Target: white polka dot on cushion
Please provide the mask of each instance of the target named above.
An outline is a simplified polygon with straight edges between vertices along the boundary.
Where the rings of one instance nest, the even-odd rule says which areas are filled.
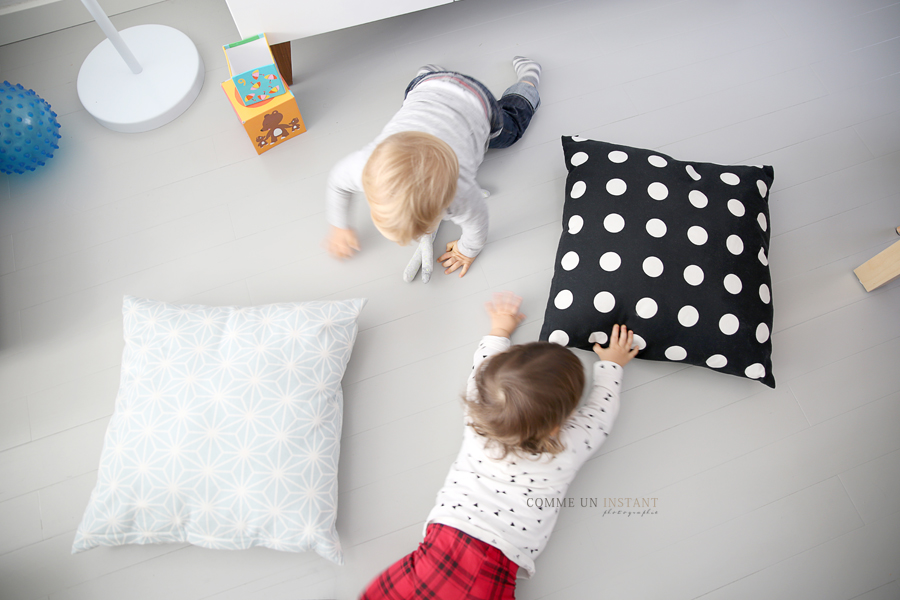
[[[572,136],[572,141],[579,142],[588,141],[589,138],[585,138],[581,136],[575,135],[577,136]]]
[[[656,301],[646,296],[638,301],[635,307],[636,313],[641,317],[645,319],[651,318],[657,314],[658,308]]]
[[[606,187],[607,192],[611,195],[615,196],[619,196],[625,193],[627,186],[625,182],[621,179],[617,178],[613,178],[607,182]]]
[[[637,334],[633,334],[633,341],[634,343],[632,347],[637,346],[640,351],[646,348],[647,344],[646,340],[641,336]]]
[[[767,221],[766,217],[764,213],[760,212],[758,215],[757,220],[759,225],[763,232],[767,230]]]
[[[689,285],[696,286],[700,285],[704,279],[704,273],[701,267],[697,265],[689,265],[684,269],[683,276],[685,280]]]
[[[664,266],[661,260],[657,257],[653,256],[649,256],[642,262],[642,267],[645,274],[651,277],[657,277],[663,273]]]
[[[563,310],[568,308],[572,304],[573,300],[573,293],[569,290],[561,290],[556,296],[554,300],[554,304],[558,309]]]
[[[719,329],[726,335],[731,335],[738,331],[739,325],[739,319],[734,315],[729,313],[722,316],[719,321]]]
[[[648,193],[650,197],[656,200],[664,200],[668,195],[668,189],[663,183],[659,182],[653,182],[648,187]]]
[[[652,155],[648,157],[648,162],[653,166],[661,168],[667,166],[667,161],[663,157],[656,155]]]
[[[705,361],[708,367],[715,368],[720,368],[726,366],[728,361],[726,357],[720,354],[715,354],[711,356]]]
[[[587,153],[583,152],[577,152],[572,156],[570,161],[573,166],[578,166],[585,163],[589,157]]]
[[[742,288],[742,283],[740,279],[737,275],[733,274],[728,274],[724,279],[724,286],[727,291],[732,294],[737,294],[741,292]]]
[[[617,163],[621,163],[625,162],[628,158],[628,156],[625,152],[616,150],[609,153],[608,157],[611,162]]]
[[[609,313],[615,306],[615,297],[609,292],[603,291],[594,296],[594,305],[597,310],[602,313]]]
[[[771,296],[769,288],[767,284],[761,284],[759,288],[759,296],[763,303],[768,304],[771,300]]]
[[[579,215],[573,215],[568,222],[568,232],[571,234],[576,234],[580,232],[583,227],[584,223],[583,218]]]
[[[702,208],[706,207],[708,203],[708,199],[706,195],[702,192],[698,190],[693,190],[688,194],[688,198],[691,204],[697,208]]]
[[[600,258],[599,263],[601,268],[607,272],[611,272],[617,270],[621,264],[621,257],[616,253],[611,251],[603,254]]]
[[[688,229],[687,234],[688,238],[693,244],[698,245],[702,245],[706,243],[708,239],[708,235],[706,231],[703,227],[697,226],[693,226]]]
[[[604,344],[608,342],[609,336],[604,332],[592,332],[590,336],[588,341],[591,343],[595,343]]]
[[[700,180],[702,178],[692,165],[687,165],[686,167],[686,171],[691,178],[696,181]]]
[[[765,377],[765,368],[762,364],[758,363],[753,363],[745,369],[745,373],[746,377],[753,379],[757,379]]]
[[[759,343],[764,343],[769,339],[770,333],[768,326],[764,323],[760,323],[757,327],[756,332],[756,338]]]
[[[581,181],[576,181],[573,185],[570,195],[572,199],[577,199],[583,196],[586,190],[586,186],[585,182]]]
[[[625,224],[624,218],[620,215],[616,213],[610,213],[604,220],[603,224],[605,229],[611,233],[618,233],[624,228]]]
[[[554,330],[548,337],[548,341],[554,343],[564,346],[568,345],[569,341],[569,336],[565,331],[561,330]]]
[[[685,349],[681,346],[673,345],[665,350],[665,355],[667,359],[674,361],[680,361],[687,357],[687,353]]]
[[[569,271],[573,270],[578,265],[579,261],[579,255],[573,251],[569,251],[562,257],[560,265],[564,270]]]
[[[653,218],[648,220],[646,224],[646,229],[648,233],[652,236],[656,238],[660,238],[664,236],[667,232],[667,228],[664,222],[657,218]]]
[[[766,256],[765,252],[763,248],[760,248],[760,250],[758,254],[758,259],[763,266],[768,266],[768,260]]]
[[[757,180],[757,186],[761,197],[765,198],[766,194],[767,194],[768,190],[767,186],[765,182],[761,180]]]
[[[734,255],[739,255],[743,252],[744,246],[743,242],[739,236],[733,234],[729,235],[726,241],[726,246],[730,253]]]
[[[734,216],[741,217],[745,214],[745,208],[742,202],[736,199],[730,199],[727,204],[728,209]]]
[[[720,175],[720,179],[725,183],[732,186],[736,185],[740,182],[740,178],[736,174],[729,172],[725,172]]]
[[[677,317],[680,324],[686,327],[691,327],[697,323],[699,319],[699,314],[696,308],[687,304],[679,310]]]

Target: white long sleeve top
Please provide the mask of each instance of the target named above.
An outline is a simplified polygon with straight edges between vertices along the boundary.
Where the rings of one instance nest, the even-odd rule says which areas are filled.
[[[558,454],[533,454],[526,457],[512,454],[498,460],[496,450],[486,445],[488,440],[474,431],[466,414],[462,447],[449,473],[425,524],[438,523],[456,528],[501,550],[508,558],[519,566],[518,578],[530,578],[535,570],[534,560],[544,549],[555,525],[559,512],[559,504],[579,469],[598,449],[607,436],[618,413],[623,368],[614,362],[600,360],[594,364],[592,392],[562,428],[558,437],[566,449]],[[475,374],[484,360],[509,348],[511,342],[507,338],[487,336],[482,339],[474,356],[473,369],[468,381],[467,394],[470,399],[476,398]]]
[[[410,91],[399,110],[374,141],[338,162],[330,173],[327,186],[326,215],[330,225],[345,229],[350,227],[349,214],[352,194],[363,192],[362,181],[363,168],[377,145],[391,135],[406,131],[419,131],[431,134],[446,142],[456,154],[459,164],[459,174],[456,196],[442,218],[451,220],[463,229],[457,248],[466,256],[475,257],[486,243],[489,222],[487,206],[475,178],[486,151],[490,133],[490,107],[486,106],[480,96],[466,88],[463,81],[449,77],[427,79]]]

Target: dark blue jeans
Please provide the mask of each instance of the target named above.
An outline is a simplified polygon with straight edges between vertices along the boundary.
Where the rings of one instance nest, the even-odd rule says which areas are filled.
[[[489,148],[505,148],[510,146],[521,138],[529,124],[540,102],[536,88],[526,83],[519,82],[506,90],[497,103],[502,115],[502,127],[496,135],[493,131],[489,144]]]
[[[448,74],[464,79],[482,98],[491,110],[491,132],[489,148],[505,148],[511,146],[522,137],[540,103],[540,98],[536,88],[526,83],[518,82],[509,87],[498,101],[493,95],[480,81],[465,75],[448,71],[438,71],[421,74],[412,80],[405,91],[404,97],[424,79],[437,75]]]

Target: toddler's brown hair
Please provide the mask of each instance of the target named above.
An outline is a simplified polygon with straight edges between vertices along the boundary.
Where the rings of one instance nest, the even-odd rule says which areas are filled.
[[[548,342],[534,342],[515,346],[490,358],[475,377],[478,398],[464,399],[475,432],[487,438],[501,451],[501,459],[511,452],[522,454],[558,453],[565,449],[553,433],[572,415],[578,405],[586,382],[581,362],[572,352],[557,344]]]
[[[374,223],[387,236],[402,246],[432,231],[443,212],[452,202],[456,194],[459,169],[457,156],[448,144],[435,136],[424,132],[408,131],[389,136],[378,145],[368,159],[362,174],[362,182]]]

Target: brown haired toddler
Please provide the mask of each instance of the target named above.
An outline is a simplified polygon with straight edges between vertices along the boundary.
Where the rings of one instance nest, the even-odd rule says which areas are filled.
[[[614,326],[608,347],[593,346],[601,360],[594,364],[592,389],[584,405],[578,406],[585,382],[582,362],[564,347],[544,341],[511,347],[509,337],[524,317],[519,311],[521,299],[508,292],[497,295],[486,305],[493,328],[478,344],[464,402],[465,429],[462,446],[425,524],[425,538],[419,549],[388,568],[371,583],[361,598],[368,600],[379,598],[514,598],[516,577],[529,578],[535,571],[534,560],[547,545],[568,487],[584,462],[594,454],[607,437],[618,412],[623,368],[637,353],[632,332],[623,326]]]

